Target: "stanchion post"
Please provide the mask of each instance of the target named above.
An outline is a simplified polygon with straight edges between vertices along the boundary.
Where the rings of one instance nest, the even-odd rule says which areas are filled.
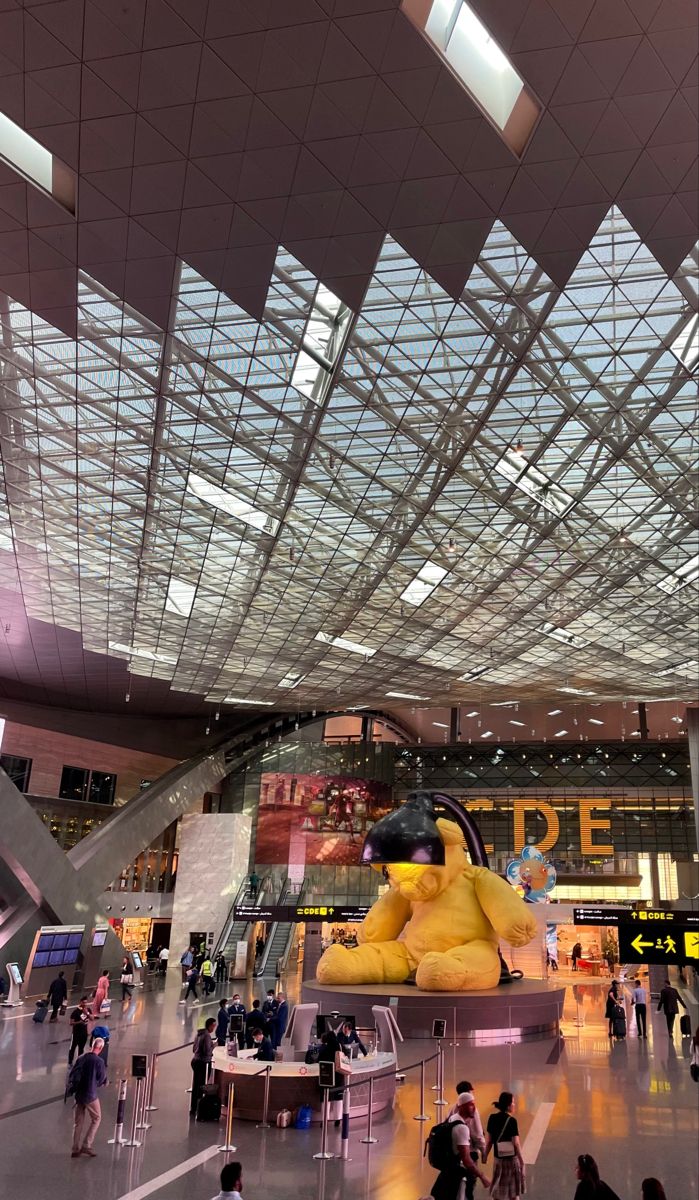
[[[438,1044],[437,1082],[438,1090],[438,1097],[434,1102],[435,1106],[445,1106],[447,1102],[444,1098],[443,1092],[444,1088],[443,1055],[441,1040]]]
[[[425,1121],[429,1119],[428,1115],[424,1113],[425,1101],[425,1060],[423,1059],[420,1063],[420,1113],[412,1118],[418,1121]]]
[[[230,1080],[228,1088],[227,1111],[225,1144],[217,1147],[218,1151],[226,1153],[232,1153],[236,1151],[237,1147],[232,1144],[233,1111],[234,1099],[234,1081]]]
[[[364,1144],[374,1144],[379,1140],[372,1136],[373,1120],[373,1097],[374,1079],[372,1075],[369,1081],[368,1123],[367,1130],[367,1135],[360,1140]]]
[[[455,1048],[461,1046],[457,1039],[457,1011],[455,1006],[453,1012],[453,1039],[450,1045]]]
[[[269,1100],[270,1084],[271,1066],[267,1066],[265,1073],[264,1098],[263,1109],[263,1118],[261,1123],[256,1126],[259,1129],[271,1128],[268,1122]]]
[[[127,1090],[127,1080],[122,1078],[119,1085],[117,1111],[113,1138],[108,1140],[108,1144],[118,1146],[124,1145],[123,1135],[124,1117],[125,1113]]]
[[[351,1161],[348,1156],[349,1142],[350,1101],[350,1088],[346,1086],[343,1090],[342,1107],[341,1149],[341,1159],[345,1161]]]
[[[137,1081],[137,1101],[140,1100],[138,1122],[135,1128],[143,1132],[147,1132],[152,1126],[146,1121],[146,1108],[149,1080],[147,1075],[145,1079],[140,1079]],[[143,1084],[139,1090],[138,1084]]]
[[[143,1090],[143,1078],[137,1078],[136,1083],[136,1091],[134,1100],[133,1117],[130,1138],[122,1144],[126,1146],[134,1148],[140,1147],[142,1143],[136,1139],[137,1124],[141,1100],[141,1094]]]
[[[158,1107],[153,1104],[154,1085],[155,1079],[158,1055],[155,1052],[151,1057],[150,1071],[147,1090],[145,1112],[157,1111]]]
[[[334,1157],[333,1153],[327,1151],[327,1138],[328,1116],[329,1105],[328,1094],[328,1088],[324,1088],[322,1115],[321,1150],[312,1157],[317,1160],[326,1160]]]

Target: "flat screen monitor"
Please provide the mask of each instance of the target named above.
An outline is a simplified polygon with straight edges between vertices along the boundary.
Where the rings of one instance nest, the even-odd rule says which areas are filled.
[[[71,950],[75,948],[79,949],[81,944],[83,934],[80,932],[73,932],[68,935],[68,946]]]
[[[37,951],[34,956],[32,965],[36,968],[40,968],[49,965],[49,952],[45,952]]]
[[[15,984],[20,985],[23,983],[23,977],[20,969],[18,963],[10,963],[6,965],[11,978]]]
[[[230,1035],[244,1032],[243,1031],[244,1025],[244,1019],[242,1014],[231,1014],[229,1021],[229,1033]]]
[[[318,1065],[319,1069],[319,1086],[322,1088],[332,1088],[336,1082],[334,1078],[335,1072],[334,1063],[321,1061]]]
[[[107,934],[107,930],[96,930],[93,935],[91,943],[92,947],[100,947],[105,945]]]
[[[330,1031],[337,1033],[345,1023],[349,1023],[353,1029],[356,1027],[355,1016],[344,1014],[334,1014],[319,1014],[316,1019],[318,1036],[321,1037],[325,1033]]]
[[[37,950],[44,952],[52,949],[54,944],[54,935],[50,934],[41,934],[37,946]]]
[[[64,950],[52,950],[48,956],[48,966],[58,966],[63,964],[64,958]]]
[[[69,948],[64,952],[63,963],[65,965],[72,965],[78,962],[79,949],[75,948]]]
[[[131,956],[134,966],[137,970],[141,970],[143,965],[140,953],[136,951],[132,951]]]
[[[67,934],[54,934],[53,950],[63,949],[67,948],[69,935]]]

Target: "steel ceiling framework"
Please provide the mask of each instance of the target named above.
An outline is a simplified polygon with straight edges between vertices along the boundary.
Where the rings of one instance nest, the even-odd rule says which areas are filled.
[[[697,580],[677,588],[677,574],[697,552],[697,444],[696,251],[670,280],[617,209],[611,209],[562,293],[497,221],[459,301],[455,303],[391,238],[386,238],[360,314],[352,314],[280,247],[261,324],[182,263],[168,332],[160,331],[85,275],[80,275],[77,343],[10,299],[2,305],[0,559],[17,574],[29,616],[80,631],[86,649],[128,658],[130,672],[171,680],[172,687],[220,702],[229,696],[282,708],[380,703],[393,691],[444,704],[476,696],[542,698],[563,689],[600,698],[693,696],[698,671]],[[419,607],[401,597],[426,562],[448,572]],[[367,647],[366,656],[315,640],[319,632]]]

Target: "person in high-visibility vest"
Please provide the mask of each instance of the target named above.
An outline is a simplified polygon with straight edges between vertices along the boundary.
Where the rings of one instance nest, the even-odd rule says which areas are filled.
[[[203,981],[204,992],[207,995],[215,989],[214,972],[214,968],[208,951],[201,967],[201,973]]]

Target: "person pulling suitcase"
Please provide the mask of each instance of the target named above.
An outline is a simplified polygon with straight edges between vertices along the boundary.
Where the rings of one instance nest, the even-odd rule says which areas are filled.
[[[193,1056],[191,1061],[192,1077],[192,1087],[190,1103],[190,1116],[196,1116],[198,1103],[206,1084],[208,1067],[213,1058],[214,1045],[213,1038],[217,1018],[209,1017],[206,1022],[204,1027],[197,1032],[193,1045]]]

